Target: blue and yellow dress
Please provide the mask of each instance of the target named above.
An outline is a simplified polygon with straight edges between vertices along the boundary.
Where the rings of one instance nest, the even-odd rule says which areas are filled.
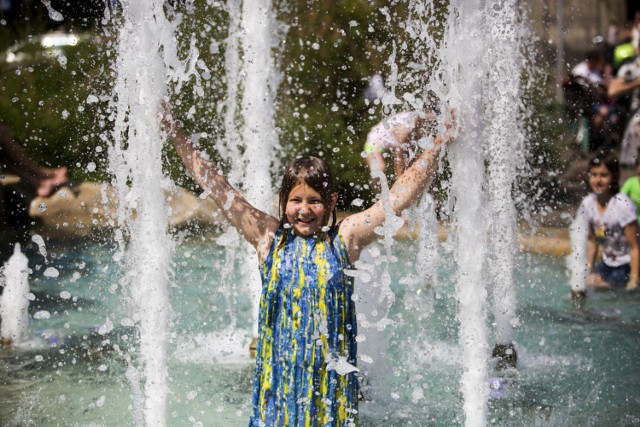
[[[336,226],[322,237],[302,237],[279,229],[265,261],[261,266],[262,289],[259,318],[259,332],[254,383],[252,415],[248,426],[357,426],[358,386],[356,363],[356,326],[355,307],[352,298],[354,281],[345,272],[351,268],[345,244]]]

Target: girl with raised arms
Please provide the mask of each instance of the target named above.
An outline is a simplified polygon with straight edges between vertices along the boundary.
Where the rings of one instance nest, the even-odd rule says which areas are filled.
[[[298,157],[286,167],[279,193],[279,219],[252,206],[227,180],[220,169],[189,140],[165,109],[162,122],[189,172],[224,212],[225,217],[257,251],[262,282],[258,327],[259,331],[250,426],[358,426],[358,385],[356,362],[356,313],[352,297],[354,280],[346,274],[366,246],[378,237],[375,231],[385,221],[385,211],[382,200],[360,213],[352,214],[336,224],[336,206],[338,195],[334,190],[330,170],[324,161],[315,157]],[[391,188],[388,201],[396,215],[410,206],[423,192],[435,174],[442,149],[451,139],[448,131],[444,138],[436,138],[433,147],[424,151]]]

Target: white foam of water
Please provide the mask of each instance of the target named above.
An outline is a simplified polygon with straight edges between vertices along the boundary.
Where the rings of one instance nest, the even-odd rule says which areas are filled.
[[[0,318],[2,322],[0,325],[0,336],[5,339],[10,339],[14,345],[19,345],[27,337],[29,321],[28,309],[29,303],[28,295],[29,293],[29,283],[28,279],[29,271],[27,258],[21,251],[20,245],[16,242],[13,254],[5,264],[3,269],[4,277],[4,288],[0,305]]]
[[[419,203],[416,210],[418,214],[420,226],[418,244],[418,262],[416,267],[419,278],[423,283],[434,284],[436,280],[438,253],[438,222],[435,210],[435,202],[429,193],[425,193]]]
[[[570,286],[572,291],[586,291],[586,282],[588,274],[587,267],[587,256],[588,224],[587,217],[580,208],[575,218],[570,226],[569,230],[571,246],[571,252],[566,258],[567,267],[570,273]]]
[[[47,253],[46,246],[44,240],[41,235],[35,234],[34,234],[31,239],[33,242],[37,244],[39,251],[40,254],[44,257],[46,262]]]
[[[559,354],[551,354],[547,352],[542,347],[540,353],[527,348],[523,348],[519,347],[518,358],[518,365],[522,370],[531,371],[556,371],[559,369],[565,369],[569,366],[587,366],[593,363],[591,359],[574,354],[569,355]]]
[[[167,80],[169,76],[178,86],[186,79],[182,66],[177,58],[174,34],[176,24],[166,19],[163,0],[145,2],[121,1],[123,22],[118,36],[118,53],[114,68],[116,75],[115,97],[112,102],[115,113],[114,143],[110,148],[110,166],[119,197],[118,220],[124,231],[119,234],[120,251],[125,252],[124,238],[128,233],[130,241],[126,254],[127,273],[123,283],[127,285],[128,302],[133,310],[133,318],[139,330],[139,359],[129,358],[140,362],[129,366],[127,376],[132,382],[135,398],[144,401],[134,401],[136,425],[165,426],[167,390],[167,355],[168,325],[171,312],[168,294],[168,276],[173,244],[166,231],[167,217],[163,187],[166,183],[162,170],[162,144],[165,139],[160,129],[158,110],[161,102],[167,93]],[[192,50],[189,54],[191,61],[198,53]],[[136,382],[143,381],[144,387]]]
[[[510,344],[513,339],[512,325],[516,321],[516,310],[517,304],[514,286],[513,269],[515,264],[516,242],[516,213],[511,190],[518,174],[518,166],[524,162],[524,136],[521,123],[518,119],[520,115],[522,92],[520,82],[523,60],[520,25],[518,21],[518,4],[512,1],[486,2],[484,12],[485,22],[484,31],[487,39],[485,60],[487,73],[484,79],[485,119],[487,125],[483,140],[486,157],[489,161],[488,172],[489,210],[491,257],[489,263],[489,274],[492,279],[492,309],[496,324],[496,340],[498,344]]]
[[[251,339],[249,335],[249,331],[243,331],[232,328],[226,328],[225,330],[207,333],[200,333],[179,338],[173,356],[179,361],[183,363],[194,363],[210,365],[216,365],[220,364],[225,365],[245,365],[250,364],[254,361],[250,356],[249,347]]]
[[[274,57],[274,50],[280,43],[283,36],[282,29],[275,16],[271,0],[260,0],[251,2],[228,2],[227,9],[229,16],[229,33],[225,58],[225,71],[227,83],[227,100],[225,104],[225,142],[219,145],[220,150],[231,164],[229,180],[236,188],[243,190],[248,201],[261,210],[268,213],[275,213],[272,170],[277,168],[275,153],[280,148],[275,128],[275,112],[274,105],[280,78]],[[258,260],[254,250],[245,242],[227,246],[227,252],[241,255],[239,261],[244,272],[242,287],[249,289],[253,301],[254,335],[257,335],[257,323],[261,283],[257,268]],[[241,103],[237,103],[238,94],[241,94]]]
[[[383,204],[385,218],[383,225],[376,228],[375,232],[382,237],[382,244],[385,254],[378,254],[368,263],[363,260],[361,254],[361,259],[362,269],[365,263],[371,265],[372,260],[375,267],[374,279],[373,285],[378,288],[378,302],[380,317],[376,324],[380,326],[385,325],[389,323],[387,316],[391,307],[395,301],[395,295],[391,289],[391,279],[389,271],[389,264],[394,261],[393,253],[394,237],[404,223],[403,219],[395,214],[389,200],[389,185],[384,171],[380,170],[376,162],[372,162],[371,173],[372,178],[379,180],[380,186],[380,199]]]
[[[362,251],[360,258],[355,264],[356,270],[349,272],[354,278],[354,297],[358,310],[357,316],[358,330],[358,348],[359,360],[365,362],[358,365],[365,380],[368,395],[384,392],[380,386],[385,376],[391,369],[391,365],[387,359],[388,342],[385,330],[392,322],[387,318],[388,312],[387,300],[384,293],[391,290],[386,289],[382,277],[385,271],[382,265],[376,262],[381,256],[379,247],[371,246]]]
[[[484,126],[481,113],[484,107],[481,66],[486,47],[482,38],[483,9],[481,0],[455,1],[450,2],[449,20],[445,37],[446,42],[441,49],[442,66],[450,71],[443,78],[443,85],[449,105],[457,111],[460,130],[458,141],[450,149],[450,161],[452,174],[450,199],[454,204],[454,214],[457,242],[456,257],[458,264],[456,294],[459,304],[458,319],[460,323],[459,337],[463,370],[460,385],[464,401],[465,422],[467,426],[482,426],[486,423],[488,391],[488,333],[486,307],[487,293],[483,272],[486,255],[486,219],[484,193],[485,175],[485,159],[481,148]]]
[[[408,350],[414,357],[412,358],[416,366],[440,364],[447,366],[461,366],[461,348],[457,345],[442,341],[423,341],[409,343]]]

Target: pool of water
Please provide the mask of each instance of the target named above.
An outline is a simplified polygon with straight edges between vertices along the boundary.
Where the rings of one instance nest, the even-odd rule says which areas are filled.
[[[35,249],[30,252],[32,302],[29,338],[18,347],[0,349],[0,424],[6,426],[135,426],[136,392],[128,378],[126,355],[135,359],[136,330],[120,284],[121,268],[113,259],[115,249],[111,244],[91,242],[48,243],[47,265]],[[564,259],[518,254],[516,274],[519,319],[513,334],[519,358],[518,369],[506,372],[490,371],[491,396],[487,424],[503,426],[612,425],[640,425],[640,357],[640,294],[591,293],[582,307],[575,307],[570,298]],[[453,256],[441,245],[437,273],[431,282],[415,279],[415,249],[411,242],[403,242],[395,247],[396,262],[390,267],[395,300],[388,313],[389,325],[383,329],[360,327],[360,368],[367,372],[360,418],[363,426],[464,425],[463,403],[458,384],[463,368],[458,344]],[[230,262],[211,234],[181,238],[176,250],[171,278],[171,322],[167,426],[245,426],[249,417],[253,364],[248,351],[253,310],[246,291],[238,288],[237,272],[224,276]],[[365,285],[356,287],[365,320],[377,316]]]

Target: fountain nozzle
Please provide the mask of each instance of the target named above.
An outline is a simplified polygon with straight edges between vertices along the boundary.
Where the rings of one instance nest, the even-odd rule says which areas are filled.
[[[571,296],[572,300],[579,300],[583,299],[587,297],[587,293],[586,290],[582,289],[578,290],[571,290]]]
[[[496,366],[496,370],[504,370],[508,368],[517,368],[518,355],[512,342],[507,344],[496,344],[492,352],[492,357],[498,359]]]

